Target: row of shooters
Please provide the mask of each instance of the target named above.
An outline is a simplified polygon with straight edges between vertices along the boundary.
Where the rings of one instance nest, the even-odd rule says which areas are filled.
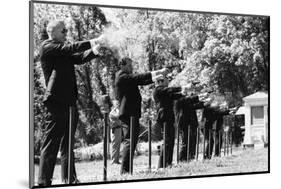
[[[199,125],[196,110],[201,109],[203,110],[201,122],[203,127],[200,129],[204,136],[203,151],[203,159],[211,159],[213,148],[215,142],[214,155],[216,156],[220,156],[221,149],[223,142],[222,134],[223,118],[226,115],[233,114],[237,108],[228,109],[226,102],[218,102],[212,93],[214,91],[208,90],[200,94],[196,95],[192,89],[195,84],[194,82],[184,87],[169,87],[169,81],[167,77],[165,77],[156,82],[156,87],[153,92],[153,96],[156,106],[157,114],[156,125],[161,127],[164,133],[163,140],[163,144],[160,151],[160,156],[158,164],[158,169],[172,165],[174,144],[175,140],[175,128],[178,128],[177,139],[179,139],[179,135],[181,135],[182,142],[178,158],[178,161],[189,161],[195,158],[195,154],[198,159],[199,141]],[[207,139],[207,145],[205,149],[205,139]]]
[[[156,86],[153,92],[153,98],[155,102],[157,111],[156,124],[164,129],[164,145],[162,145],[158,167],[161,168],[172,164],[174,144],[175,140],[175,128],[181,129],[182,139],[180,157],[180,161],[184,161],[194,158],[195,154],[198,123],[196,112],[197,109],[204,109],[203,117],[205,118],[205,130],[212,127],[214,123],[218,124],[217,129],[221,128],[223,115],[230,113],[226,108],[226,104],[218,104],[217,101],[210,97],[209,92],[203,92],[197,95],[191,93],[194,84],[180,87],[169,87],[169,81],[168,77],[171,70],[170,68],[165,68],[158,70],[145,73],[133,73],[132,59],[125,57],[120,62],[120,71],[116,72],[115,85],[115,93],[118,104],[118,119],[122,125],[123,139],[123,147],[121,169],[121,174],[128,173],[133,174],[133,159],[139,135],[140,126],[139,125],[139,119],[141,116],[141,95],[138,86],[152,84],[154,81]],[[207,150],[204,158],[211,158],[211,150]],[[106,159],[104,159],[104,180],[106,180]],[[203,131],[205,136],[210,138],[213,133]],[[213,143],[211,139],[206,149],[212,149]],[[106,151],[106,139],[104,145],[104,157],[107,157]],[[107,138],[105,129],[104,134],[104,139]]]

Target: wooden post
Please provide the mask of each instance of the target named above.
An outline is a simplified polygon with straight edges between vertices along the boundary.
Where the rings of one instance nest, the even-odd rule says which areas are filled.
[[[209,129],[208,133],[209,131],[209,141],[208,144],[209,142],[208,149],[208,158],[210,158],[211,152],[211,129]]]
[[[199,136],[200,132],[199,131],[199,127],[197,127],[196,136],[196,160],[198,160],[199,152]]]
[[[110,128],[109,127],[110,123],[108,118],[107,120],[107,127],[108,125],[107,134],[107,158],[110,159],[111,159],[110,144]]]
[[[223,154],[225,157],[226,151],[226,133],[224,130],[223,134],[224,136],[223,140],[224,140],[223,144],[224,142],[223,147]]]
[[[205,126],[203,129],[203,136],[204,134],[203,143],[203,158],[204,160],[205,152],[205,137],[206,139],[205,133],[206,135]]]
[[[188,137],[187,141],[188,139],[187,144],[187,163],[189,160],[189,155],[190,147],[189,149],[190,145],[190,125],[188,125]]]
[[[72,106],[69,106],[69,133],[68,150],[68,184],[71,184],[73,177],[73,162],[72,149],[74,140],[73,137],[74,139],[73,131],[74,133],[73,128],[74,130],[73,125],[73,111],[74,111]]]
[[[103,136],[104,143],[103,144],[103,149],[104,147],[103,154],[103,161],[104,165],[103,176],[103,180],[106,181],[107,179],[107,151],[108,153],[107,149],[107,145],[108,137],[107,138],[108,131],[107,133],[108,127],[108,113],[106,112],[104,112],[104,121]]]
[[[219,148],[219,157],[221,157],[221,130],[218,131],[219,137],[219,146],[218,144]]]
[[[232,156],[232,152],[233,140],[233,133],[231,128],[230,133],[230,153]]]
[[[133,151],[134,140],[135,140],[133,135],[134,133],[134,117],[130,117],[130,156],[129,169],[129,173],[132,174],[133,174],[133,164],[134,150]]]
[[[179,162],[179,144],[180,146],[179,142],[179,138],[180,134],[179,136],[180,130],[179,129],[179,125],[177,125],[177,165]]]
[[[151,170],[151,127],[152,123],[150,119],[149,121],[148,134],[148,146],[149,144],[148,149],[149,163],[148,168],[150,172]]]
[[[228,130],[226,134],[227,138],[227,142],[226,140],[227,146],[226,145],[227,148],[227,157],[229,154],[229,132]]]
[[[103,180],[106,181],[107,179],[107,167],[108,149],[108,139],[109,121],[109,102],[110,100],[108,95],[106,94],[104,95],[102,95],[101,102],[101,110],[104,116],[104,120],[103,137],[103,167],[104,165],[103,174]]]
[[[166,136],[167,124],[168,123],[164,122],[163,127],[163,168],[166,168]]]
[[[217,148],[216,145],[217,140],[216,137],[216,128],[213,132],[214,144],[214,156],[216,153]]]

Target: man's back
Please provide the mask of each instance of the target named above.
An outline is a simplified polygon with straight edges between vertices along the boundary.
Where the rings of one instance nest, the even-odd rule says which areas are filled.
[[[178,123],[180,128],[187,128],[186,125],[190,125],[196,127],[198,126],[198,122],[196,113],[196,109],[198,109],[202,107],[203,105],[203,103],[199,101],[199,100],[198,96],[191,96],[187,97],[183,97],[176,101],[175,104],[175,111],[177,119],[177,123]]]
[[[81,55],[75,54],[86,50],[91,48],[90,42],[79,42],[68,45],[63,44],[50,39],[43,42],[40,51],[40,57],[41,65],[43,72],[45,80],[46,87],[46,91],[44,97],[44,101],[51,99],[64,104],[74,104],[77,98],[77,89],[75,73],[74,64],[80,64],[89,59],[93,58],[94,56],[91,51],[87,53]]]
[[[117,72],[115,82],[116,97],[120,104],[119,113],[120,118],[134,116],[138,118],[141,117],[141,97],[138,85],[144,85],[152,83],[151,74],[152,73],[136,74],[130,74],[126,72],[121,70],[121,71]]]
[[[174,120],[174,113],[173,109],[174,103],[175,102],[173,101],[183,96],[180,94],[181,88],[179,87],[170,87],[158,86],[154,89],[153,93],[153,97],[156,105],[157,115],[157,120],[167,121],[168,120]]]
[[[229,110],[219,110],[215,113],[217,114],[216,119],[216,130],[218,130],[222,129],[223,125],[223,119],[224,121],[223,117],[229,114]]]

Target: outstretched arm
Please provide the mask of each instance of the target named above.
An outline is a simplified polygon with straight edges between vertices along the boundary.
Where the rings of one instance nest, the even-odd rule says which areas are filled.
[[[161,96],[166,96],[172,99],[178,99],[184,96],[181,93],[181,87],[158,87],[157,90],[158,95]]]
[[[126,83],[130,84],[128,83],[136,83],[138,85],[145,85],[149,84],[153,82],[152,80],[152,76],[150,72],[149,73],[137,74],[122,74],[119,79],[119,82],[122,83],[126,84]]]
[[[48,41],[43,42],[42,47],[42,53],[46,55],[57,56],[69,56],[75,53],[81,52],[92,48],[90,41],[74,42],[76,43],[68,44],[56,43],[52,41],[46,40]]]
[[[88,49],[90,50],[87,50],[83,52],[79,53],[74,53],[76,54],[71,55],[71,59],[74,65],[75,64],[77,65],[82,64],[88,62],[95,58],[99,57],[99,55],[94,54],[94,51],[93,53],[92,49]]]

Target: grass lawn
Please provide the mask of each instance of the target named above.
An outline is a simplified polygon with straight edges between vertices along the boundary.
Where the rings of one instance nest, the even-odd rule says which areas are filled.
[[[224,157],[222,152],[222,157],[213,158],[210,160],[202,160],[202,154],[199,155],[199,159],[194,161],[176,164],[176,157],[174,157],[174,166],[164,169],[157,169],[158,159],[157,155],[152,155],[152,169],[150,173],[148,170],[148,156],[142,155],[134,158],[134,175],[120,175],[120,165],[111,165],[108,159],[108,171],[107,175],[108,181],[129,180],[133,179],[134,180],[139,179],[158,178],[171,177],[192,176],[233,173],[242,173],[253,172],[268,171],[268,148],[254,149],[249,149],[243,150],[241,148],[234,148],[232,154]],[[92,161],[90,162],[80,162],[76,163],[76,169],[78,177],[81,182],[98,182],[103,181],[103,161]],[[60,166],[56,165],[54,173],[54,177],[53,184],[61,184],[60,179]],[[35,167],[35,180],[37,183],[38,169],[37,164]]]

